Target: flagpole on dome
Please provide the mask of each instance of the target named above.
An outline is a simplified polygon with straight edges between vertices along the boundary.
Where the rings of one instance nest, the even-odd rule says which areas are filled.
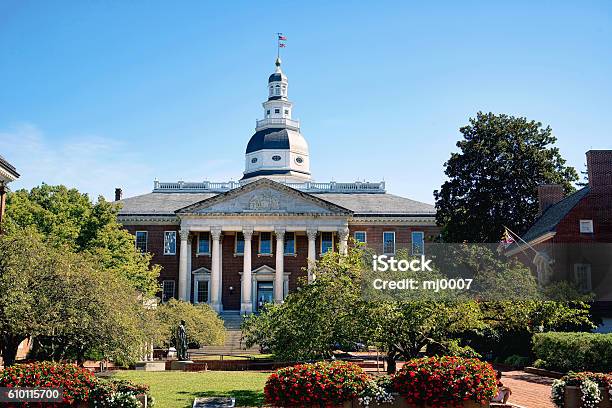
[[[286,41],[288,39],[280,32],[277,33],[277,59],[281,60],[280,59],[280,49],[286,47],[286,43],[283,41]]]

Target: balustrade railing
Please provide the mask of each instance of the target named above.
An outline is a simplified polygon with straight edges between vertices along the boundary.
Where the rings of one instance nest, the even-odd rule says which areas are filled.
[[[348,183],[330,182],[308,182],[298,183],[281,181],[280,183],[297,190],[310,193],[385,193],[385,182],[352,182]],[[225,192],[239,187],[248,183],[235,181],[223,182],[212,182],[208,181],[198,182],[186,182],[182,181],[174,182],[162,182],[155,180],[153,192],[203,192],[216,193]]]
[[[257,120],[256,123],[256,128],[260,128],[268,126],[280,125],[294,128],[299,129],[300,124],[298,120],[294,120],[286,118],[265,118],[267,119]]]

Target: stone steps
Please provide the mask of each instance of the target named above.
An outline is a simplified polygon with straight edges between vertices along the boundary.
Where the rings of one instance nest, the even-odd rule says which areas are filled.
[[[220,318],[224,321],[224,325],[226,329],[226,339],[224,345],[220,346],[206,346],[199,349],[198,352],[208,354],[236,355],[253,354],[259,354],[259,347],[252,347],[246,350],[241,342],[242,334],[240,328],[243,318],[238,311],[227,311],[219,314]]]

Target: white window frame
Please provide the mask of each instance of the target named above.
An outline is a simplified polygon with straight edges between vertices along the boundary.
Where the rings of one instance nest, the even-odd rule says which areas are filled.
[[[414,255],[424,255],[425,253],[425,238],[424,231],[412,231],[411,234],[411,254]],[[415,235],[419,235],[421,236],[422,248],[422,252],[417,254],[415,254],[415,248],[414,241],[415,243],[414,237]]]
[[[197,299],[199,285],[203,282],[207,284],[208,286],[207,300],[203,303],[201,304],[208,304],[210,303],[211,293],[210,277],[209,275],[199,276],[196,275],[194,279],[193,298],[193,303],[195,304],[199,304],[202,302],[198,302],[198,297]]]
[[[177,243],[177,232],[175,231],[164,231],[164,255],[176,255]],[[173,234],[174,236],[174,251],[172,252],[168,252],[166,251],[167,245],[167,234]]]
[[[581,219],[579,222],[579,229],[581,234],[593,234],[594,232],[593,220],[591,219]],[[582,227],[584,226],[585,228]]]
[[[575,263],[574,266],[574,282],[578,284],[583,280],[579,280],[579,272],[583,272],[586,274],[586,278],[585,287],[581,286],[580,289],[587,292],[592,290],[592,273],[591,264],[581,263]],[[579,270],[584,267],[585,268],[584,272]]]
[[[140,233],[144,233],[145,235],[145,249],[141,252],[147,252],[148,250],[148,231],[139,230],[141,231],[135,231],[135,245],[136,249],[140,249],[138,246],[138,234]]]
[[[335,234],[334,232],[326,231],[321,231],[320,236],[320,246],[319,250],[320,256],[326,255],[324,254],[327,252],[323,252],[323,234],[327,234],[327,233],[331,234],[331,248],[329,252],[334,252],[335,244]]]
[[[383,248],[383,254],[388,255],[395,255],[396,251],[396,232],[394,231],[383,231],[382,244]],[[385,234],[393,234],[393,252],[386,252],[385,249]]]
[[[238,238],[239,234],[241,234],[240,232],[236,232],[235,234],[234,245],[234,255],[237,256],[243,256],[244,254],[244,243],[245,245],[244,235],[243,238],[243,252],[238,252],[238,245],[237,247],[238,242]]]
[[[170,299],[175,298],[176,290],[176,284],[175,280],[169,280],[171,279],[167,280],[163,280],[162,283],[162,294],[161,299],[162,303],[167,303]],[[173,288],[172,294],[168,300],[164,300],[165,287],[167,282],[171,282],[172,284],[172,290]]]
[[[353,234],[353,238],[354,238],[356,242],[360,242],[364,244],[367,244],[367,231],[355,231]],[[357,234],[363,234],[364,236],[364,241],[359,241],[357,238]]]
[[[209,256],[210,254],[212,242],[211,244],[211,236],[210,232],[204,231],[198,233],[197,248],[196,255],[199,256]],[[200,252],[200,245],[201,235],[204,233],[208,233],[208,245],[209,251],[207,252]]]
[[[259,231],[258,242],[258,256],[272,256],[274,251],[273,245],[272,234],[271,232],[267,231],[261,231],[260,233]],[[263,253],[261,252],[262,234],[270,234],[270,239],[269,237],[270,245],[270,252],[268,253]]]
[[[285,234],[285,238],[283,241],[283,254],[286,256],[295,256],[297,253],[297,238],[295,232],[286,232]],[[290,233],[293,237],[293,252],[285,252],[285,247],[287,240],[287,235],[289,235]]]

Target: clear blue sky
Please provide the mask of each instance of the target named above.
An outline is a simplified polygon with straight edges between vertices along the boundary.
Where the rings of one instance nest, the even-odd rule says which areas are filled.
[[[261,118],[267,78],[274,68],[275,32],[283,32],[289,38],[282,64],[290,82],[289,92],[310,147],[313,176],[319,181],[386,180],[390,192],[433,203],[432,191],[444,181],[443,166],[460,135],[457,129],[479,110],[523,116],[551,125],[567,162],[583,170],[586,149],[612,149],[612,2],[513,1],[365,2],[75,1],[42,1],[0,0],[0,153],[16,165],[23,176],[13,187],[31,187],[41,182],[62,183],[111,198],[115,186],[122,186],[127,196],[150,191],[154,177],[164,181],[235,180],[242,176],[245,146],[254,129],[256,119]]]

